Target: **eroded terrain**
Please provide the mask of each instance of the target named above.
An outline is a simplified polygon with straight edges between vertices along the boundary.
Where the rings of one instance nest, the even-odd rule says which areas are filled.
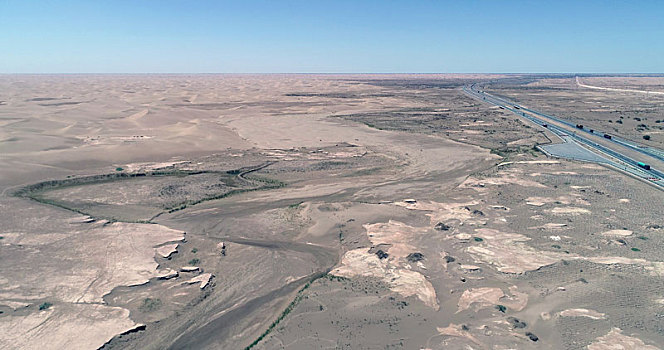
[[[551,142],[547,135],[515,116],[462,94],[461,85],[504,78],[478,75],[407,76],[5,76],[0,78],[1,167],[0,228],[0,348],[181,349],[185,348],[284,349],[338,348],[343,349],[529,349],[609,349],[617,343],[628,349],[655,349],[663,343],[664,271],[662,193],[639,181],[600,165],[547,158],[534,147]],[[512,75],[493,89],[513,98]],[[551,79],[524,77],[533,86],[550,83]],[[609,95],[597,97],[616,103]]]

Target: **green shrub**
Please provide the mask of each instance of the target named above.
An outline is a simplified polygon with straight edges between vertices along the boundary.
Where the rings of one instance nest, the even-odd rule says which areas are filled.
[[[338,281],[340,282],[347,281],[350,279],[342,276],[339,276],[328,274],[323,277],[332,281]]]
[[[142,304],[139,308],[141,311],[146,312],[151,312],[156,310],[160,308],[162,304],[161,300],[157,298],[145,298]]]
[[[190,266],[191,265],[195,265],[199,264],[200,260],[197,258],[195,258],[193,259],[188,262]]]
[[[52,305],[53,304],[49,302],[45,302],[39,305],[39,310],[45,310],[51,307]]]

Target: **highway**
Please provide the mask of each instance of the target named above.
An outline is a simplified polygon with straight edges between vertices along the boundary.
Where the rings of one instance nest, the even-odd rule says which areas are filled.
[[[577,128],[576,124],[560,118],[539,112],[500,97],[495,96],[477,88],[475,84],[462,87],[465,93],[484,102],[498,106],[528,120],[542,128],[545,128],[560,138],[563,143],[570,143],[577,144],[599,156],[595,159],[584,159],[609,165],[649,183],[664,191],[664,188],[664,160],[664,151],[657,149],[643,146],[631,141],[595,130],[591,131],[587,128]],[[650,169],[645,169],[639,165],[639,161],[650,165]]]

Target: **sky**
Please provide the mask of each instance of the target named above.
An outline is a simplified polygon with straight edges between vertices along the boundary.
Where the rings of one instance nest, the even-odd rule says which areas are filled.
[[[599,1],[587,0],[511,1],[507,0],[407,1],[315,1],[281,1],[133,0],[129,1],[63,0],[0,0],[0,73],[470,73],[516,73],[523,72],[544,73],[664,73],[664,1]]]

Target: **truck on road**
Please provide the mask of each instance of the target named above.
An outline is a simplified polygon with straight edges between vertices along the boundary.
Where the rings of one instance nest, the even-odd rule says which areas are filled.
[[[651,166],[642,162],[637,162],[638,166],[646,170],[650,170],[651,168]]]

